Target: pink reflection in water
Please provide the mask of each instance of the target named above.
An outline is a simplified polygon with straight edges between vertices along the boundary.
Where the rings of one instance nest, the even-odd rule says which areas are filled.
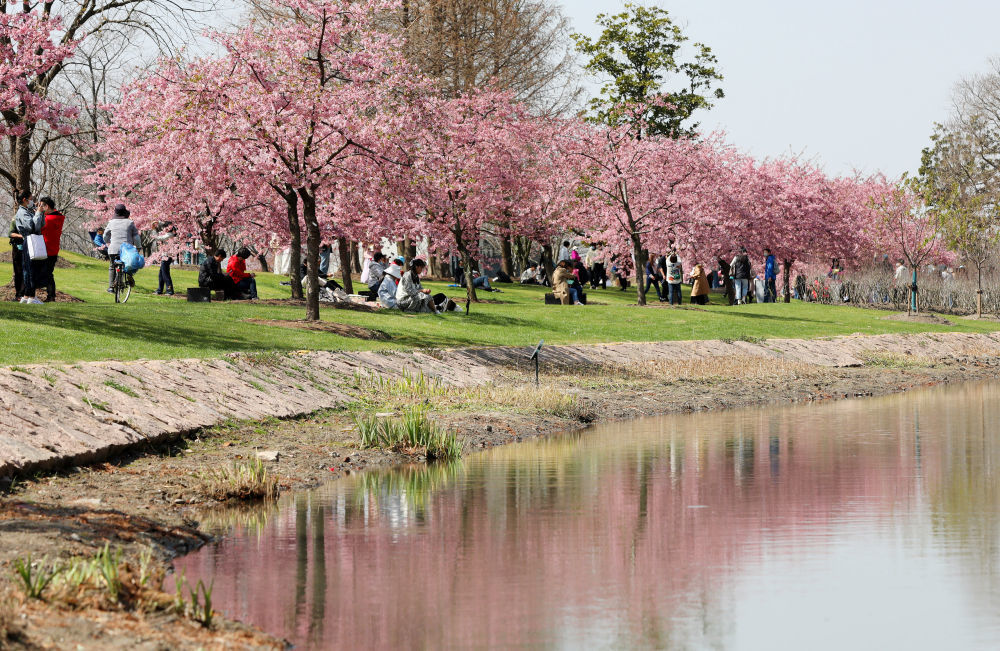
[[[189,580],[216,578],[213,599],[220,611],[310,648],[542,646],[707,646],[765,648],[776,639],[744,621],[742,612],[770,612],[760,604],[782,604],[781,632],[795,631],[795,607],[804,622],[819,608],[840,608],[828,599],[835,577],[858,570],[857,592],[891,597],[913,591],[913,567],[927,567],[927,554],[949,556],[940,576],[919,574],[949,604],[973,594],[979,604],[997,599],[994,572],[982,572],[982,560],[996,542],[998,497],[992,463],[997,445],[984,425],[1000,416],[1000,392],[995,386],[969,386],[898,397],[802,408],[701,414],[598,427],[582,435],[509,447],[470,457],[462,466],[419,468],[335,482],[316,491],[287,498],[256,527],[239,526],[221,543],[176,562]],[[982,639],[1000,641],[994,615],[963,624]],[[841,628],[868,641],[899,638],[875,625],[853,632],[847,622]],[[801,643],[824,646],[803,629]],[[868,569],[864,559],[883,559]]]

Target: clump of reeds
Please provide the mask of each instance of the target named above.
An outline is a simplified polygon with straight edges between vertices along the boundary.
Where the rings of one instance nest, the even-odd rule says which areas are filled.
[[[260,459],[255,458],[244,461],[238,461],[229,466],[208,471],[203,477],[203,493],[219,501],[272,499],[277,497],[279,491],[277,477],[271,474]]]
[[[215,616],[212,607],[212,585],[206,587],[200,580],[185,597],[183,576],[175,582],[176,594],[172,597],[164,591],[166,572],[162,565],[155,563],[151,551],[146,550],[135,560],[125,559],[123,552],[106,545],[92,557],[75,557],[61,562],[35,561],[30,557],[15,559],[14,566],[21,590],[26,597],[59,604],[72,609],[93,608],[108,610],[124,610],[147,613],[160,612],[172,612],[199,622],[209,628]],[[12,604],[6,595],[0,595],[0,648],[4,647],[3,641],[17,630],[13,626]]]
[[[646,379],[658,379],[670,381],[720,381],[728,379],[775,380],[810,376],[822,373],[823,369],[819,366],[772,357],[748,355],[736,355],[734,356],[716,356],[686,359],[661,359],[638,362],[608,369],[612,373],[619,373],[627,377]]]
[[[453,433],[444,431],[428,419],[426,408],[422,405],[406,407],[401,417],[379,417],[371,415],[356,415],[354,420],[363,448],[381,448],[402,451],[424,449],[428,460],[441,460],[456,459],[461,456],[461,445]]]
[[[421,370],[414,374],[405,369],[402,376],[385,376],[368,373],[355,372],[354,383],[357,388],[368,393],[376,393],[383,397],[428,398],[448,395],[452,390],[438,379],[425,375]]]
[[[892,352],[872,351],[863,351],[858,356],[863,362],[865,366],[880,368],[902,369],[923,367],[930,364],[930,360],[922,356],[910,355]]]

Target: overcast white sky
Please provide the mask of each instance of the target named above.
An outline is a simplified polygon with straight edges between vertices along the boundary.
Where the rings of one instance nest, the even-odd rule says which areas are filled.
[[[963,76],[984,71],[990,58],[999,55],[1000,3],[989,0],[842,0],[832,3],[806,0],[662,0],[655,4],[668,10],[690,39],[711,46],[726,78],[722,85],[727,96],[711,111],[699,115],[704,129],[725,129],[732,143],[758,156],[774,156],[798,151],[822,164],[830,174],[882,170],[892,176],[917,168],[920,150],[926,145],[934,122],[946,119],[952,86]],[[565,11],[578,31],[596,36],[596,14],[621,12],[621,0],[563,0]]]

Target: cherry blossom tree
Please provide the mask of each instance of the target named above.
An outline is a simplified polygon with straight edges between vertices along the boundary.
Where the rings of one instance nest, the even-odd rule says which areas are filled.
[[[909,313],[919,313],[918,282],[918,270],[922,263],[947,255],[945,242],[938,232],[939,222],[937,216],[922,200],[915,181],[906,178],[894,183],[879,176],[870,180],[873,214],[868,233],[877,246],[906,261],[912,272]]]
[[[528,212],[529,205],[520,200],[534,178],[524,173],[528,168],[524,161],[533,131],[523,107],[512,102],[508,94],[483,91],[454,98],[425,97],[419,109],[422,127],[413,136],[407,176],[415,214],[419,210],[422,226],[440,251],[450,249],[457,251],[465,268],[471,271],[473,258],[478,253],[480,234],[488,225],[518,223]],[[477,296],[470,278],[466,284],[468,300],[475,303]]]
[[[607,243],[608,252],[616,254],[620,265],[633,268],[636,280],[638,304],[645,305],[644,270],[650,251],[667,251],[677,241],[682,230],[696,227],[693,222],[714,197],[721,148],[716,135],[704,141],[687,138],[674,139],[646,134],[641,116],[646,110],[643,105],[625,108],[635,112],[635,119],[625,120],[617,127],[593,127],[584,133],[569,154],[581,163],[581,180],[579,186],[588,196],[586,209],[593,215],[593,223],[588,230],[588,238]]]

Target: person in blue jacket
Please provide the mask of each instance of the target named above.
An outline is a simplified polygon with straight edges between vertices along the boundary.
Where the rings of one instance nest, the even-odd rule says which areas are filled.
[[[769,248],[765,248],[764,252],[766,256],[765,267],[765,302],[776,303],[776,259]]]

